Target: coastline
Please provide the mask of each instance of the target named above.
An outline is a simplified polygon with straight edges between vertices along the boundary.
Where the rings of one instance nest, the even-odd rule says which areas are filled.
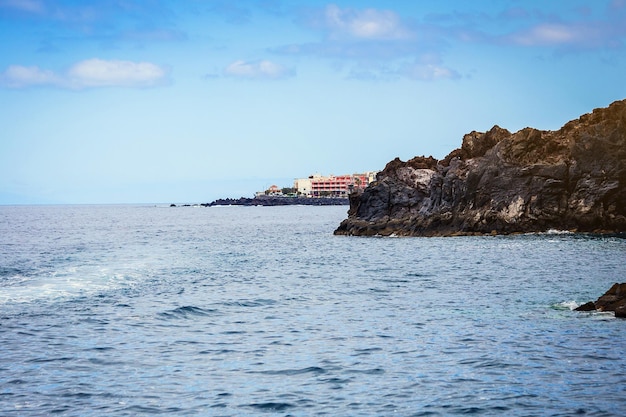
[[[349,198],[333,197],[321,197],[317,198],[305,197],[286,197],[264,196],[263,197],[245,198],[247,197],[218,199],[208,203],[203,203],[198,205],[205,207],[222,206],[275,206],[296,205],[319,206],[349,205]],[[190,206],[188,203],[179,207]],[[171,204],[170,207],[178,207],[174,204]]]

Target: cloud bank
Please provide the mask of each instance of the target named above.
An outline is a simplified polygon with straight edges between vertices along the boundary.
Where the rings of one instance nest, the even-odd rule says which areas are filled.
[[[408,79],[424,81],[435,81],[462,78],[458,71],[443,64],[442,54],[445,48],[444,36],[431,29],[404,18],[392,10],[370,8],[360,9],[339,6],[332,4],[320,9],[309,10],[302,14],[298,20],[299,24],[317,32],[321,39],[317,42],[284,45],[271,49],[271,52],[284,55],[299,56],[307,55],[332,60],[335,67],[346,71],[347,78],[369,80],[383,80]]]
[[[168,72],[166,68],[147,62],[137,62],[118,60],[105,60],[94,58],[75,63],[66,71],[60,74],[37,66],[10,65],[4,72],[0,73],[0,86],[16,89],[32,87],[52,87],[77,90],[100,87],[148,88],[162,85],[167,82]]]
[[[459,42],[505,47],[532,48],[555,52],[559,54],[566,53],[595,52],[609,49],[622,48],[626,40],[626,1],[622,0],[608,1],[604,10],[592,11],[589,7],[564,8],[557,13],[552,13],[522,6],[509,8],[497,14],[453,13],[426,16],[432,27],[441,37],[453,42]]]
[[[550,22],[540,23],[526,29],[504,36],[501,41],[505,44],[527,47],[555,47],[561,50],[565,48],[578,51],[592,49],[614,48],[623,46],[624,39],[626,35],[626,19],[618,24],[608,21],[576,22]]]
[[[186,3],[182,6],[159,0],[115,1],[84,3],[68,0],[0,0],[0,17],[43,24],[62,35],[42,37],[38,51],[47,53],[68,52],[78,43],[90,43],[109,49],[131,45],[143,47],[172,42],[195,42],[193,29],[189,34],[180,24],[192,14],[211,20],[218,17],[238,26],[253,25],[268,15],[294,23],[308,33],[301,41],[285,40],[260,46],[267,53],[291,58],[310,57],[325,62],[347,78],[374,80],[410,79],[430,82],[460,79],[474,69],[461,69],[462,61],[457,60],[454,68],[447,56],[469,46],[537,51],[537,55],[583,53],[621,49],[626,45],[626,0],[604,0],[599,7],[583,6],[538,6],[539,2],[512,2],[508,8],[489,10],[468,2],[447,13],[429,13],[417,6],[408,8],[393,2],[384,3],[387,8],[359,7],[352,1],[350,6],[309,2],[292,5],[272,0],[235,2],[224,0]],[[163,84],[167,79],[167,69],[154,64],[94,59],[80,62],[61,73],[35,66],[11,65],[0,76],[0,85],[12,88],[43,86],[76,89],[112,86],[129,87],[149,87]],[[226,77],[253,80],[278,80],[296,76],[294,60],[289,68],[270,59],[229,61],[242,55],[234,50],[227,58],[210,66],[215,70],[205,78]]]
[[[440,14],[428,14],[410,19],[392,10],[344,7],[333,4],[315,9],[308,9],[301,13],[296,22],[319,35],[319,41],[282,45],[269,49],[273,53],[295,56],[310,56],[331,60],[334,67],[346,72],[348,78],[386,80],[405,78],[424,81],[437,81],[463,78],[460,71],[445,64],[445,57],[451,50],[453,45],[475,45],[502,48],[536,49],[540,54],[551,52],[555,54],[583,53],[622,48],[626,45],[626,0],[610,0],[604,10],[594,11],[587,7],[563,9],[557,14],[522,5],[494,13],[465,11]]]

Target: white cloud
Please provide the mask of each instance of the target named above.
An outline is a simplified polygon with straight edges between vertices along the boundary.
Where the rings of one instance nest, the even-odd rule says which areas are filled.
[[[21,88],[33,86],[55,85],[61,81],[52,71],[42,69],[36,66],[30,66],[10,65],[4,72],[0,74],[0,84],[10,88]]]
[[[237,60],[226,67],[224,71],[224,75],[235,77],[251,79],[282,79],[290,77],[294,75],[294,71],[290,70],[283,66],[267,60],[253,61],[249,61]]]
[[[626,35],[626,28],[621,21],[588,21],[560,23],[545,22],[537,24],[527,29],[501,37],[501,43],[527,47],[553,47],[560,51],[578,51],[608,48],[617,48],[623,46]]]
[[[578,52],[617,48],[623,47],[626,39],[626,27],[624,23],[626,8],[626,0],[612,0],[607,7],[605,16],[595,12],[589,7],[574,8],[569,15],[565,9],[560,16],[533,11],[524,12],[522,8],[516,17],[503,14],[498,17],[504,18],[505,23],[513,19],[522,24],[519,29],[508,33],[479,36],[476,40],[491,42],[507,46],[511,45],[532,48],[552,48],[557,52]]]
[[[10,88],[22,88],[40,86],[46,86],[71,89],[81,89],[97,87],[150,87],[160,85],[166,82],[168,73],[164,68],[152,63],[114,60],[104,60],[95,58],[75,63],[67,72],[60,74],[34,66],[29,67],[17,65],[9,66],[0,76],[0,85]]]
[[[397,14],[388,10],[366,9],[362,10],[342,9],[335,5],[328,5],[325,11],[325,21],[327,26],[331,31],[333,37],[349,36],[353,38],[375,40],[390,40],[407,39],[413,37],[412,31],[405,27]]]
[[[579,36],[572,27],[562,24],[547,24],[541,24],[521,33],[514,34],[511,38],[512,42],[524,46],[553,45],[558,45],[570,43],[576,40]]]
[[[67,75],[67,79],[71,84],[79,88],[90,87],[110,87],[114,86],[131,87],[148,87],[160,84],[165,80],[167,73],[162,67],[148,62],[141,62],[137,63],[129,61],[90,59],[78,63],[71,67]]]

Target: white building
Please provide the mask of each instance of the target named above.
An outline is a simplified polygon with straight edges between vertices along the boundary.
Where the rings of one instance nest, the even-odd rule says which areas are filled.
[[[312,180],[313,176],[307,178],[295,179],[293,188],[297,189],[296,190],[296,193],[299,195],[309,196],[311,194],[312,186]],[[320,174],[315,174],[318,175]]]

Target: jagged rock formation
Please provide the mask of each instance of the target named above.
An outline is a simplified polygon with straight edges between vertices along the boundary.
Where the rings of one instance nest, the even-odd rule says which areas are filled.
[[[582,305],[574,310],[581,311],[611,311],[615,313],[616,317],[626,318],[626,283],[615,283],[606,293],[599,298],[595,302],[591,301]]]
[[[463,138],[462,146],[440,161],[430,157],[416,157],[406,162],[395,158],[377,175],[377,180],[361,193],[350,196],[348,218],[341,223],[335,234],[354,235],[378,235],[433,236],[543,232],[551,229],[601,233],[626,233],[626,99],[566,123],[559,131],[544,131],[528,128],[512,133],[497,126],[485,133],[471,132]]]

